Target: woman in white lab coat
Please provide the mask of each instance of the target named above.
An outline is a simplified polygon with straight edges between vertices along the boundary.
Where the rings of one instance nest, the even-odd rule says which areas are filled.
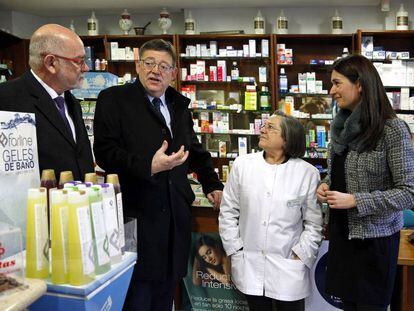
[[[316,199],[316,190],[320,179],[318,169],[301,159],[305,151],[305,134],[303,126],[295,119],[278,112],[268,119],[261,129],[259,145],[264,151],[238,157],[235,161],[228,181],[224,189],[219,218],[219,230],[225,251],[231,258],[232,281],[239,290],[245,294],[251,311],[259,310],[261,311],[272,310],[272,304],[279,310],[304,310],[304,298],[310,294],[310,270],[317,256],[318,248],[322,239],[322,213]]]

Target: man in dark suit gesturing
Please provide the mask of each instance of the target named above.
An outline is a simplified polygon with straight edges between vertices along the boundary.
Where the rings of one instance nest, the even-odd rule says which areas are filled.
[[[62,171],[72,170],[75,180],[83,179],[85,173],[93,171],[93,159],[90,144],[82,117],[81,109],[79,103],[72,95],[69,90],[79,87],[83,79],[83,74],[90,69],[85,63],[85,53],[82,41],[75,33],[64,27],[54,24],[47,24],[36,30],[31,38],[29,48],[29,64],[32,69],[16,79],[0,84],[0,110],[35,113],[40,171],[48,168],[54,169],[57,175]]]
[[[219,207],[223,187],[213,169],[209,153],[203,149],[194,132],[191,114],[188,109],[189,99],[181,95],[169,85],[177,75],[176,56],[173,46],[160,38],[146,42],[140,49],[140,61],[135,64],[139,77],[134,83],[110,88],[103,91],[99,95],[95,114],[94,127],[95,139],[94,148],[97,164],[107,171],[118,173],[123,191],[124,213],[128,216],[137,218],[137,234],[138,258],[124,308],[126,310],[171,310],[174,290],[178,282],[186,273],[191,237],[191,216],[190,207],[194,197],[186,175],[190,171],[196,172],[206,194],[215,207]]]

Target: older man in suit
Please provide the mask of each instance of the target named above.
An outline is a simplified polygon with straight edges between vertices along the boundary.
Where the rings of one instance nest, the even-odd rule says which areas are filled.
[[[209,153],[203,149],[194,132],[191,114],[188,109],[189,99],[183,96],[170,86],[177,73],[175,52],[173,46],[164,40],[157,39],[146,42],[140,49],[140,61],[135,64],[139,77],[134,83],[110,88],[103,91],[99,94],[95,115],[95,137],[94,150],[98,164],[105,170],[118,173],[123,190],[124,214],[137,218],[137,235],[138,259],[124,309],[129,310],[171,310],[174,289],[178,281],[186,274],[191,236],[191,216],[190,207],[194,197],[186,175],[190,171],[195,171],[207,196],[217,209],[219,205],[223,187],[213,169]]]
[[[29,63],[31,70],[14,80],[0,84],[0,110],[35,113],[40,171],[47,168],[54,169],[58,176],[61,171],[72,171],[75,179],[79,180],[83,178],[85,173],[93,171],[93,159],[90,144],[83,121],[79,103],[72,95],[69,90],[79,87],[83,79],[83,74],[90,69],[85,63],[85,53],[82,41],[74,32],[62,26],[54,24],[47,24],[36,30],[31,37],[29,48]]]

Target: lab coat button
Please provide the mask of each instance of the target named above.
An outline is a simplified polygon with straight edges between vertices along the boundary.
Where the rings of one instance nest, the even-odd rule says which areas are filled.
[[[263,221],[263,226],[266,226],[266,221]]]
[[[269,192],[266,193],[268,198],[269,197],[271,196],[271,193]]]
[[[264,250],[262,250],[262,254],[265,255],[266,255],[266,251]]]

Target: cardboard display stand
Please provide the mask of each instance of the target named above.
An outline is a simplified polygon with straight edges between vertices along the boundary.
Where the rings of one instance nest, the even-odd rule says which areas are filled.
[[[122,310],[122,309],[132,275],[133,270],[137,257],[137,253],[125,252],[122,262],[113,266],[111,270],[104,274],[98,275],[94,281],[84,286],[57,285],[47,284],[47,293],[29,307],[29,310],[39,311],[48,310],[68,310],[72,311],[91,310],[99,310],[103,311],[110,310]]]

